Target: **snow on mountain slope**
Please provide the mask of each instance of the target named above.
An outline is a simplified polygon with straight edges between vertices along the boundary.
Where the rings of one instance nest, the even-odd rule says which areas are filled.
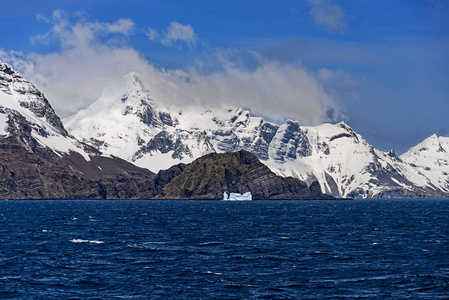
[[[0,61],[0,122],[1,130],[0,134],[4,137],[14,132],[28,132],[30,135],[27,141],[26,134],[21,136],[25,145],[31,149],[37,140],[37,146],[50,148],[55,154],[59,156],[64,153],[76,152],[80,154],[87,160],[89,160],[89,154],[79,142],[65,130],[61,121],[42,93],[15,71],[7,64]]]
[[[434,134],[417,145],[411,148],[406,152],[400,156],[401,160],[402,160],[415,168],[429,180],[425,184],[435,190],[441,190],[449,194],[449,137],[439,137]]]
[[[201,156],[217,150],[234,150],[234,142],[238,140],[233,134],[232,129],[249,125],[249,113],[239,110],[220,109],[215,112],[206,111],[201,114],[194,109],[188,109],[172,112],[167,108],[162,107],[154,102],[149,91],[134,72],[124,76],[123,81],[111,87],[106,88],[99,100],[84,110],[66,120],[66,125],[72,134],[97,147],[103,152],[111,155],[118,156],[154,171],[168,168],[174,164],[181,162],[188,163]],[[241,115],[234,118],[236,114]],[[214,139],[210,138],[214,135]]]
[[[292,176],[303,180],[311,181],[307,178],[316,178],[321,184],[323,191],[334,195],[364,198],[371,197],[376,197],[389,190],[402,189],[413,193],[416,183],[423,185],[427,180],[412,167],[404,163],[391,151],[386,153],[375,148],[366,142],[363,138],[344,123],[337,124],[325,124],[315,127],[301,127],[307,140],[308,153],[286,161],[270,160],[265,163],[278,173],[287,176]]]
[[[172,134],[179,135],[175,128],[177,120],[172,118],[168,109],[159,107],[152,99],[149,91],[144,87],[136,73],[130,73],[124,77],[122,81],[113,86],[106,88],[98,100],[86,109],[66,120],[66,126],[70,129],[72,134],[93,145],[106,154],[117,156],[144,166],[149,164],[157,166],[148,169],[155,170],[166,169],[173,165],[173,160],[167,156],[173,154],[163,148],[158,151],[149,151],[153,154],[149,162],[143,155],[149,142],[154,139],[153,143],[157,143],[162,136],[161,131],[166,130]],[[190,162],[199,155],[183,161]],[[200,154],[205,154],[211,151],[202,152],[198,150]],[[181,153],[177,153],[178,157],[184,157]]]
[[[253,144],[258,134],[272,128],[273,133],[278,126],[265,122],[260,118],[251,118],[248,111],[240,109],[221,108],[217,109],[200,111],[196,108],[186,108],[177,111],[162,107],[153,100],[151,94],[134,72],[125,76],[122,82],[114,86],[106,88],[99,100],[84,110],[66,120],[66,125],[72,134],[95,146],[104,153],[121,157],[138,165],[156,172],[161,169],[165,169],[179,162],[188,163],[199,157],[212,152],[227,152],[250,148],[257,148],[259,144]],[[266,142],[265,149],[269,148]]]
[[[289,120],[280,126],[266,121],[259,117],[251,117],[248,110],[225,107],[209,109],[197,107],[183,108],[166,108],[152,98],[150,90],[135,72],[124,77],[122,82],[106,89],[97,102],[66,120],[66,126],[73,135],[95,146],[104,153],[117,156],[155,172],[181,162],[188,163],[199,157],[211,152],[230,152],[244,149],[253,153],[276,173],[283,176],[292,176],[309,183],[318,180],[324,193],[345,197],[349,196],[362,198],[384,196],[417,196],[426,195],[429,180],[425,173],[410,164],[405,163],[392,152],[387,153],[377,150],[345,124],[325,124],[315,127],[300,126],[299,122]]]

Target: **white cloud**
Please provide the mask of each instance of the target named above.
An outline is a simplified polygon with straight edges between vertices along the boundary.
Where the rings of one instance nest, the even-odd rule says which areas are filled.
[[[190,46],[194,45],[197,39],[197,37],[192,26],[190,25],[183,25],[176,22],[172,22],[167,29],[167,31],[163,33],[161,41],[162,44],[169,47],[172,46],[176,42],[181,41],[186,43]]]
[[[326,68],[323,68],[318,70],[317,78],[323,83],[328,85],[332,85],[339,88],[346,87],[355,87],[360,85],[361,81],[360,79],[356,79],[352,76],[349,74],[340,69],[338,69],[334,71]]]
[[[193,27],[190,25],[185,25],[175,22],[171,22],[166,31],[164,31],[160,34],[156,29],[149,27],[144,31],[148,38],[152,41],[159,41],[163,45],[167,47],[172,47],[183,42],[187,44],[190,47],[194,46],[198,38],[194,31]]]
[[[159,34],[157,30],[149,27],[148,28],[145,32],[145,33],[151,41],[155,41],[158,37],[159,39]]]
[[[326,30],[331,33],[335,33],[336,32],[340,34],[344,32],[346,28],[346,24],[344,18],[344,12],[342,8],[336,4],[332,4],[331,0],[308,0],[312,5],[310,13],[314,20],[315,25],[322,27]]]
[[[88,105],[100,96],[103,89],[117,78],[132,71],[143,72],[147,62],[134,49],[126,47],[112,47],[105,45],[95,45],[97,46],[70,49],[57,53],[42,55],[34,53],[25,55],[18,53],[0,53],[0,58],[4,61],[9,63],[23,74],[25,78],[31,82],[46,95],[52,105],[61,117],[65,117]]]
[[[37,20],[40,21],[47,23],[51,22],[50,21],[49,19],[44,16],[40,14],[37,14],[36,17]]]
[[[135,25],[133,21],[129,19],[120,19],[113,23],[93,22],[86,21],[82,18],[78,19],[74,24],[63,10],[55,10],[51,19],[38,15],[38,20],[43,20],[44,22],[52,24],[53,26],[47,33],[39,35],[31,39],[33,43],[39,42],[48,44],[53,43],[58,43],[64,48],[73,48],[88,47],[90,43],[98,41],[99,38],[111,34],[129,35],[134,29]]]
[[[329,120],[328,111],[339,111],[333,97],[326,93],[317,75],[298,65],[291,65],[270,61],[257,61],[258,65],[251,70],[243,69],[222,55],[223,50],[216,53],[216,61],[221,64],[221,70],[205,74],[193,68],[186,70],[168,70],[156,68],[131,47],[109,43],[101,39],[103,32],[119,31],[97,22],[80,21],[73,24],[62,18],[52,22],[53,26],[50,31],[61,45],[70,45],[57,52],[42,55],[34,53],[25,55],[12,52],[0,52],[0,58],[10,63],[43,92],[61,117],[66,117],[97,100],[104,88],[128,73],[134,71],[140,74],[152,93],[155,100],[163,105],[182,107],[196,105],[207,107],[226,105],[247,108],[255,115],[261,115],[277,121],[284,121],[287,117],[308,125],[315,125]],[[131,26],[117,22],[112,23],[123,29],[122,33],[129,33]],[[98,24],[101,30],[92,29],[93,24]],[[189,40],[193,40],[193,30]]]
[[[183,98],[187,103],[216,106],[225,104],[237,107],[243,107],[249,109],[253,115],[262,115],[276,121],[283,121],[288,118],[297,120],[304,124],[316,125],[329,120],[328,111],[338,107],[330,96],[325,93],[320,83],[302,67],[282,64],[275,62],[265,62],[254,70],[244,70],[232,65],[228,62],[228,66],[222,71],[206,75],[191,71],[184,75],[190,80],[178,80],[175,85],[175,98]]]
[[[108,32],[115,33],[120,33],[125,35],[129,35],[134,29],[135,24],[132,20],[128,19],[120,19],[113,23],[102,23],[104,28],[106,28]]]

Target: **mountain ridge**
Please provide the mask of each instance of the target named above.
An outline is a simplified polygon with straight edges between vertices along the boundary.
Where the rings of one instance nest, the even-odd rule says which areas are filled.
[[[117,156],[155,172],[168,168],[177,163],[190,163],[195,159],[210,153],[221,153],[245,150],[252,152],[276,174],[285,177],[291,176],[311,184],[317,179],[323,192],[339,197],[370,198],[398,194],[408,197],[447,197],[449,192],[449,184],[442,173],[432,176],[413,165],[406,156],[397,157],[394,151],[383,152],[368,143],[348,125],[343,122],[336,124],[324,124],[317,126],[303,126],[297,121],[289,120],[280,125],[265,121],[262,117],[252,117],[249,111],[241,108],[220,107],[205,109],[191,107],[175,110],[165,107],[156,101],[151,94],[150,90],[136,72],[125,76],[123,82],[119,87],[107,88],[97,103],[67,119],[67,126],[70,132],[85,142],[96,146],[105,153]],[[103,103],[101,112],[92,108]]]
[[[139,168],[122,159],[102,156],[98,150],[91,146],[81,142],[67,132],[62,122],[55,112],[46,98],[34,85],[27,81],[7,64],[0,61],[0,174],[0,197],[5,199],[53,199],[102,198],[100,191],[103,180],[118,182],[123,173],[132,174],[138,180],[145,178],[150,178],[152,173],[146,169]]]
[[[145,168],[141,168],[113,155],[104,156],[95,146],[81,142],[68,132],[44,95],[7,64],[0,62],[0,198],[5,199],[157,199],[161,198],[186,199],[183,195],[171,193],[178,185],[175,181],[184,176],[193,178],[192,174],[185,175],[185,171],[191,169],[191,165],[179,164],[155,174]],[[256,199],[278,199],[280,194],[285,199],[323,198],[328,199],[333,197],[321,194],[319,190],[309,188],[305,183],[293,178],[289,179],[276,176],[252,154],[248,152],[236,152],[215,155],[202,173],[195,174],[195,178],[200,181],[206,181],[216,165],[226,161],[226,157],[240,157],[236,164],[222,165],[222,169],[227,173],[212,177],[218,185],[208,184],[215,189],[213,195],[206,190],[190,188],[189,193],[201,199],[218,199],[218,192],[223,188],[223,184],[238,189],[239,185],[230,185],[229,178],[256,194]],[[157,128],[173,125],[169,115],[165,114],[163,108],[158,111],[158,115],[153,115],[154,110],[150,106],[151,98],[145,98],[146,91],[131,90],[119,101],[126,102],[130,97],[137,101],[128,109],[135,110],[135,115],[140,121]],[[131,74],[129,79],[132,84],[140,85],[138,78]],[[276,191],[259,195],[257,189]],[[126,116],[129,112],[126,108],[118,113]],[[191,163],[194,165],[208,159],[207,157]],[[160,144],[154,142],[157,147],[164,146],[163,139]],[[270,179],[260,183],[260,178]],[[104,107],[101,103],[96,105]]]

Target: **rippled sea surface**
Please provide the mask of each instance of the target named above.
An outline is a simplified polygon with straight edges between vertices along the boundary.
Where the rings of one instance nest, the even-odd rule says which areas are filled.
[[[100,299],[225,299],[392,298],[449,299],[449,200],[358,200],[354,201],[247,201],[243,202],[207,201],[0,201],[0,298],[35,299],[87,298]]]

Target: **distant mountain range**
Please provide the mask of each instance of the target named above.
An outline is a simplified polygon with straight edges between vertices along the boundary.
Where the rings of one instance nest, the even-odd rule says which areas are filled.
[[[99,100],[65,121],[70,133],[104,153],[119,157],[138,166],[156,172],[180,163],[188,163],[209,153],[221,153],[245,150],[255,154],[259,160],[279,176],[296,178],[309,184],[318,180],[322,192],[337,197],[371,198],[378,197],[449,197],[449,138],[432,136],[399,157],[393,151],[383,152],[371,145],[345,123],[325,124],[316,127],[302,126],[297,121],[289,120],[281,125],[270,123],[259,117],[252,117],[249,111],[240,108],[224,107],[212,109],[197,107],[171,109],[152,97],[150,86],[146,85],[136,72],[124,76],[121,83],[105,89]]]
[[[259,117],[251,117],[249,111],[238,108],[222,107],[208,110],[200,107],[177,109],[166,107],[151,96],[151,90],[135,72],[125,75],[121,83],[105,89],[99,100],[66,120],[67,130],[43,94],[8,65],[0,61],[0,198],[17,199],[140,199],[164,198],[181,199],[192,198],[219,199],[224,191],[244,193],[251,190],[256,199],[310,199],[340,197],[368,198],[377,197],[449,197],[449,138],[432,136],[399,157],[393,151],[383,152],[368,144],[364,139],[345,123],[325,124],[315,127],[300,126],[298,122],[290,120],[281,125],[270,123]]]
[[[65,129],[63,124],[43,94],[8,65],[0,61],[0,199],[191,199],[221,199],[223,191],[243,193],[249,191],[253,193],[255,199],[328,199],[332,196],[322,194],[317,182],[310,185],[297,179],[277,176],[258,160],[254,154],[246,151],[207,155],[189,164],[177,164],[156,174],[145,168],[141,168],[116,156],[104,155],[98,150],[100,139],[92,145],[81,142]],[[155,120],[150,106],[134,107],[128,107],[145,122],[161,128],[170,122],[170,115],[159,110]],[[144,94],[136,95],[142,103],[150,105]],[[107,131],[113,136],[122,129],[112,127]],[[138,131],[141,124],[135,123],[133,128],[122,131]],[[163,139],[153,146],[168,147]],[[110,112],[107,107],[99,106],[106,112]],[[121,144],[125,153],[127,144]],[[180,162],[173,159],[174,164]],[[156,125],[153,120],[160,122]]]

